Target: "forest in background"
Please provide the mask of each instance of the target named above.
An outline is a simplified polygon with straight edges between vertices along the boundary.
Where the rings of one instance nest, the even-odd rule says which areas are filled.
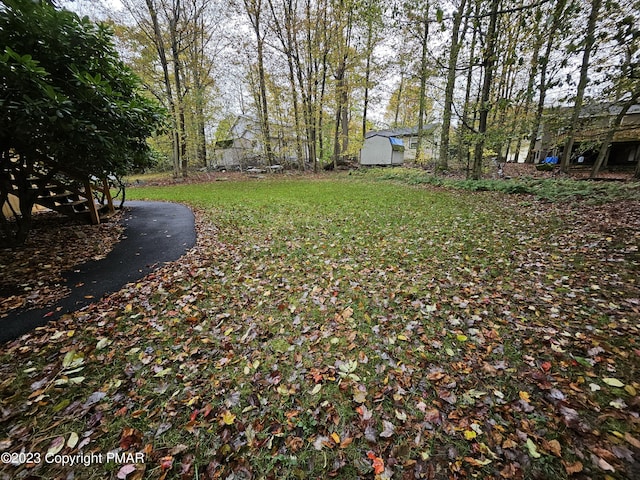
[[[456,0],[412,0],[110,0],[61,0],[58,4],[112,25],[120,52],[144,82],[149,94],[160,100],[171,116],[166,135],[154,141],[162,165],[185,177],[189,169],[210,167],[216,142],[227,139],[238,114],[253,118],[260,126],[265,164],[292,163],[300,168],[314,168],[355,158],[367,131],[381,128],[418,127],[418,152],[424,151],[424,127],[434,121],[443,127],[433,146],[440,153],[432,159],[418,154],[417,163],[431,162],[436,169],[466,168],[471,178],[480,178],[489,157],[502,161],[516,151],[516,161],[532,161],[532,147],[541,125],[546,120],[562,132],[561,168],[566,170],[580,123],[580,112],[589,105],[616,104],[625,114],[640,96],[639,1],[624,2],[601,0]],[[604,145],[624,115],[618,115],[609,122],[609,131],[592,142]],[[287,143],[295,151],[287,158],[278,157],[278,144]]]

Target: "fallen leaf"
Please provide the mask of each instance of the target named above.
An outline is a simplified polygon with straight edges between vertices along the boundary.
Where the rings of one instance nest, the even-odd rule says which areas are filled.
[[[370,451],[368,453],[367,451],[367,456],[372,462],[372,466],[374,470],[374,474],[378,475],[385,471],[384,463],[383,459],[379,457],[376,456],[374,452]]]
[[[533,458],[540,458],[541,454],[537,452],[537,447],[533,441],[529,438],[528,438],[525,445],[529,451],[529,455]]]
[[[142,439],[142,433],[134,428],[126,428],[123,429],[119,443],[120,448],[126,451],[133,446],[139,445]]]
[[[166,457],[162,457],[160,463],[161,469],[163,472],[171,469],[173,465],[173,456],[164,456]]]
[[[592,454],[591,457],[594,464],[604,471],[606,471],[615,472],[615,468],[611,465],[605,460],[597,456]]]
[[[624,438],[628,443],[635,447],[635,448],[640,449],[640,440],[639,440],[631,435],[629,432],[625,433]]]
[[[476,438],[477,437],[477,433],[475,431],[471,430],[465,430],[464,432],[464,436],[466,440],[472,440]]]
[[[329,441],[330,440],[328,436],[317,436],[313,443],[314,449],[317,450],[322,450],[324,446],[327,446]]]
[[[52,456],[57,454],[61,451],[65,444],[65,438],[61,436],[60,437],[56,437],[52,442],[47,451],[46,454]]]
[[[468,463],[476,467],[480,467],[485,466],[493,462],[489,459],[480,460],[472,457],[464,457],[464,460]]]
[[[383,420],[383,430],[380,434],[381,437],[387,438],[392,437],[395,433],[395,425],[387,420]]]
[[[623,383],[619,380],[615,378],[602,378],[603,382],[610,386],[620,388],[624,387],[624,383]]]
[[[345,448],[350,445],[353,441],[354,440],[353,437],[349,437],[342,439],[342,441],[340,443],[340,448],[344,449]]]
[[[396,418],[402,422],[405,422],[407,419],[407,415],[404,411],[400,411],[396,409],[395,412],[395,414]]]
[[[361,404],[366,402],[366,396],[367,392],[365,391],[360,390],[356,390],[353,395],[353,398],[354,402]]]
[[[564,462],[563,463],[565,470],[568,475],[573,475],[574,473],[578,473],[582,471],[584,467],[583,468],[583,464],[579,461],[575,461],[577,462],[571,464]]]
[[[135,471],[136,469],[135,465],[131,464],[126,464],[121,467],[118,471],[117,475],[117,479],[124,480],[126,480],[127,476]]]
[[[236,415],[232,413],[228,410],[225,410],[221,415],[221,417],[223,424],[227,425],[231,425],[235,422],[236,416]]]
[[[614,400],[610,402],[609,401],[609,405],[617,409],[621,410],[627,408],[627,404],[620,398],[618,398]]]
[[[79,438],[78,434],[74,432],[72,432],[69,436],[66,443],[68,448],[74,449],[77,444],[78,444]]]
[[[154,377],[159,378],[161,378],[171,373],[173,369],[169,368],[165,368],[163,369],[162,369],[156,373],[155,373]]]
[[[84,404],[84,408],[88,408],[97,403],[101,401],[106,395],[106,393],[101,391],[96,391],[91,394],[87,399]]]
[[[557,457],[561,457],[562,456],[561,447],[560,443],[558,441],[554,439],[549,441],[544,444],[544,448]]]

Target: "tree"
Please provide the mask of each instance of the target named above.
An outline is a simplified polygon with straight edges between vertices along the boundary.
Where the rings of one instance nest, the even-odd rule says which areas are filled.
[[[406,78],[402,75],[396,88],[392,91],[387,108],[385,119],[393,128],[414,126],[416,120],[420,114],[420,80],[417,78]],[[434,99],[427,95],[424,100],[424,110],[423,114],[428,122],[433,121],[434,113]]]
[[[591,54],[595,44],[596,38],[596,29],[601,7],[602,0],[591,0],[591,8],[586,30],[583,53],[578,86],[571,120],[569,125],[569,129],[560,164],[560,168],[562,172],[567,173],[575,138],[575,133],[578,126],[579,117],[582,109],[583,101],[587,85]]]
[[[296,64],[297,46],[295,40],[295,31],[297,2],[293,0],[281,0],[279,10],[274,0],[268,0],[269,5],[272,16],[272,28],[282,47],[282,50],[286,57],[288,70],[288,78],[294,116],[296,151],[300,168],[304,171],[305,161],[302,142],[303,133],[298,91],[296,80]]]
[[[180,108],[174,96],[172,83],[169,68],[169,63],[167,58],[165,42],[160,25],[157,8],[153,0],[146,0],[146,5],[151,19],[152,29],[149,34],[153,41],[158,55],[163,73],[163,78],[167,104],[172,115],[172,137],[173,157],[174,175],[177,177],[181,166],[181,158],[183,150],[181,143],[184,137],[181,133],[180,124]],[[180,96],[179,90],[176,96]]]
[[[423,159],[424,137],[424,126],[427,107],[427,98],[426,94],[427,84],[427,79],[430,72],[430,68],[428,55],[429,29],[430,20],[429,18],[430,0],[420,0],[416,6],[414,11],[410,17],[415,23],[417,27],[415,34],[419,41],[420,47],[420,53],[419,76],[420,81],[419,102],[418,125],[416,155],[416,162],[420,163]]]
[[[140,81],[120,59],[112,43],[110,30],[105,25],[97,25],[68,11],[55,9],[49,2],[25,0],[5,0],[0,21],[0,89],[0,204],[4,204],[11,193],[19,198],[19,210],[12,221],[1,216],[3,236],[12,244],[22,243],[26,239],[31,223],[31,209],[45,185],[35,189],[29,179],[36,173],[46,180],[60,174],[76,177],[97,176],[112,174],[122,175],[134,168],[140,168],[151,164],[151,155],[146,140],[161,123],[164,115],[158,104],[140,94]]]
[[[447,70],[442,126],[440,140],[440,148],[438,160],[438,170],[444,170],[448,169],[449,141],[452,113],[453,100],[459,54],[466,29],[466,21],[465,27],[461,33],[460,31],[467,0],[461,0],[454,13],[449,54]],[[470,13],[468,10],[465,15],[467,19]]]
[[[475,146],[471,175],[472,179],[476,180],[480,179],[482,172],[482,161],[486,139],[488,115],[490,110],[490,97],[493,78],[493,74],[496,61],[496,48],[497,26],[499,15],[500,0],[491,0],[489,18],[489,23],[486,35],[486,43],[483,58],[484,75],[481,92],[479,115],[478,137]]]
[[[214,75],[215,66],[226,39],[221,33],[222,25],[226,23],[230,13],[221,7],[220,2],[212,0],[121,0],[125,9],[119,12],[109,12],[110,20],[115,23],[119,42],[123,52],[127,53],[127,60],[135,71],[140,75],[146,88],[155,95],[171,114],[171,128],[167,131],[172,149],[162,149],[172,160],[174,176],[187,176],[189,165],[192,161],[203,167],[207,165],[207,143],[206,134],[210,129],[207,124],[212,117],[214,104],[211,92],[215,88]]]
[[[375,47],[381,37],[379,33],[384,26],[382,18],[382,6],[379,0],[366,0],[363,13],[366,24],[366,34],[365,52],[366,58],[365,62],[364,85],[363,113],[362,120],[362,137],[364,138],[367,130],[368,114],[371,86],[372,68],[373,58]]]
[[[613,97],[620,106],[620,110],[613,120],[600,147],[598,155],[591,172],[591,178],[595,178],[598,174],[608,155],[612,141],[629,109],[637,103],[640,97],[640,1],[636,1],[629,4],[617,4],[609,5],[608,19],[611,23],[608,30],[613,33],[612,43],[614,50],[609,52],[608,58],[613,59],[614,63],[607,62],[603,67],[608,72],[609,84],[603,93]],[[639,170],[636,170],[636,178]],[[636,153],[640,159],[640,154]]]
[[[264,56],[265,38],[266,32],[263,26],[263,0],[243,0],[244,10],[250,22],[256,41],[256,48],[258,84],[258,116],[260,121],[267,163],[271,166],[274,162],[274,158],[271,140],[267,95],[265,75]]]
[[[542,120],[547,92],[551,86],[551,82],[548,78],[548,70],[552,52],[563,22],[567,13],[567,0],[558,0],[553,9],[547,18],[546,24],[546,28],[540,30],[540,32],[536,37],[532,61],[531,76],[532,87],[539,69],[538,88],[539,92],[537,105],[530,130],[530,136],[528,153],[525,161],[532,164],[534,160],[533,155],[538,133]],[[538,53],[541,48],[540,41],[546,36],[546,43],[543,55],[539,58]],[[533,87],[530,92],[533,93]]]
[[[339,160],[346,155],[349,145],[349,117],[348,108],[349,104],[348,65],[351,56],[352,36],[354,25],[354,5],[348,0],[337,0],[333,6],[335,26],[333,32],[338,34],[334,39],[335,53],[333,65],[333,74],[335,82],[336,106],[335,114],[334,147],[333,163],[335,168]]]

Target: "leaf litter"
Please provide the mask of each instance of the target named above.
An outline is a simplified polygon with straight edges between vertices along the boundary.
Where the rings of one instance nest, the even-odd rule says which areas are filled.
[[[122,237],[125,228],[117,221],[121,216],[117,215],[99,225],[88,225],[79,219],[70,218],[54,212],[42,212],[35,215],[33,221],[34,225],[25,244],[17,249],[0,249],[0,318],[5,317],[12,310],[20,308],[42,308],[59,300],[70,293],[68,288],[61,286],[64,282],[62,274],[73,269],[86,262],[105,258]]]
[[[640,216],[637,202],[600,206],[539,204],[494,194],[461,194],[376,184],[386,192],[387,212],[322,200],[299,207],[288,197],[263,205],[199,205],[198,245],[181,258],[83,311],[65,317],[4,346],[0,406],[0,450],[11,452],[143,452],[145,465],[114,465],[116,478],[372,478],[585,478],[633,478],[639,474],[640,403],[638,378],[640,294],[637,283]],[[5,478],[64,477],[72,470],[53,464],[5,466]],[[100,478],[104,464],[74,469],[75,478]],[[358,202],[372,202],[369,183],[350,185]],[[328,182],[313,182],[304,187],[335,195]]]

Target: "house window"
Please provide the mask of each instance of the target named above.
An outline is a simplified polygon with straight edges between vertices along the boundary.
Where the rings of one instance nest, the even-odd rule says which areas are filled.
[[[410,141],[410,145],[409,148],[415,150],[417,149],[418,143],[418,139],[413,137],[412,137]]]

